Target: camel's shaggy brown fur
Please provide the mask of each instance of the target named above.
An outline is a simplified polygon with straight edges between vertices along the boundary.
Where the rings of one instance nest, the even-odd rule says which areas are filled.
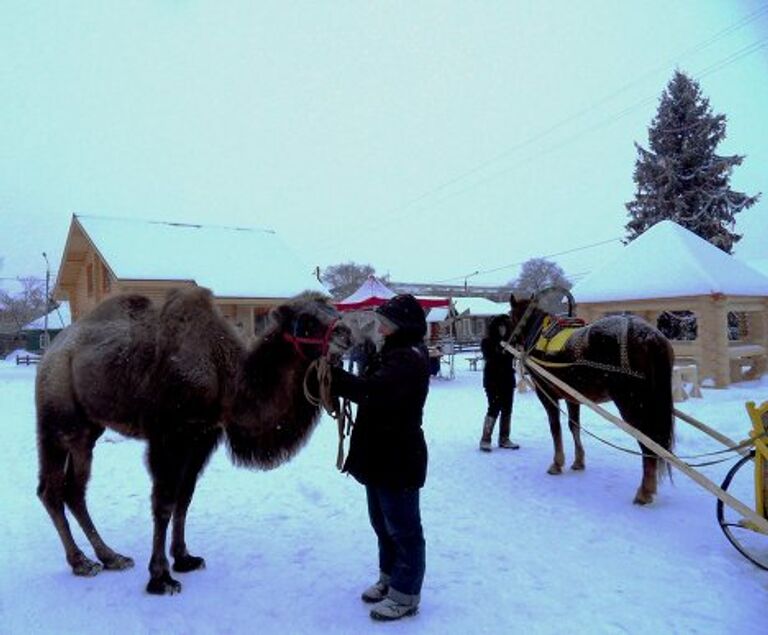
[[[336,321],[336,311],[318,295],[305,294],[273,311],[271,325],[250,347],[214,307],[211,293],[202,287],[171,291],[162,307],[157,308],[141,295],[125,295],[108,299],[59,335],[41,362],[36,382],[37,426],[40,467],[38,493],[61,537],[69,564],[77,575],[94,575],[103,568],[120,569],[132,566],[134,561],[111,550],[100,537],[91,520],[85,500],[94,444],[106,427],[148,442],[148,464],[153,480],[154,538],[147,591],[158,594],[179,592],[181,585],[170,576],[165,549],[167,526],[173,518],[171,549],[175,571],[188,571],[204,566],[204,559],[188,554],[184,537],[186,513],[193,494],[197,477],[223,436],[235,463],[265,469],[278,466],[298,452],[317,422],[319,411],[303,397],[303,379],[311,360],[321,354],[322,345],[309,342],[293,343],[291,337],[328,338],[331,352],[339,353],[351,344],[349,329]],[[74,541],[64,512],[65,504],[80,524],[102,565],[87,558]]]

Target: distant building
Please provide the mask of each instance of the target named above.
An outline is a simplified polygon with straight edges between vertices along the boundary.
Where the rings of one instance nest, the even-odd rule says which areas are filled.
[[[21,335],[24,339],[24,346],[25,350],[36,353],[41,352],[44,347],[46,324],[45,316],[42,316],[24,325],[21,330]],[[71,315],[68,302],[59,302],[59,306],[51,311],[48,315],[47,328],[49,341],[53,341],[57,334],[71,323]]]
[[[286,246],[272,230],[226,227],[91,216],[73,215],[53,294],[56,299],[69,301],[72,318],[75,322],[105,298],[115,294],[129,292],[140,293],[159,304],[170,289],[187,286],[205,286],[213,292],[216,304],[223,314],[246,334],[254,334],[271,308],[306,289],[326,293],[324,287]]]
[[[577,313],[589,322],[611,313],[631,312],[662,328],[661,320],[687,313],[696,327],[693,338],[670,339],[678,362],[696,364],[700,380],[711,382],[715,387],[725,387],[733,381],[758,378],[768,370],[768,277],[670,220],[658,223],[623,248],[617,258],[604,264],[574,286],[571,291],[577,303]],[[729,322],[739,322],[739,328],[729,328]]]
[[[488,323],[494,316],[509,312],[510,307],[508,302],[495,302],[484,297],[456,297],[452,299],[455,315],[454,329],[457,342],[478,342],[486,335]]]

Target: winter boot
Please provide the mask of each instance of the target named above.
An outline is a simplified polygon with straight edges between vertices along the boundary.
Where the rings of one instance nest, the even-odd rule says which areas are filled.
[[[375,603],[380,602],[386,598],[389,590],[389,577],[382,574],[382,577],[375,583],[366,589],[361,595],[361,599],[367,603]]]
[[[499,448],[516,450],[520,447],[516,442],[511,441],[509,437],[511,428],[511,415],[502,415],[500,420],[499,437],[498,444]]]
[[[396,600],[391,597],[386,597],[372,608],[370,612],[370,617],[375,620],[384,621],[392,621],[401,619],[401,618],[415,615],[418,611],[418,601],[403,603]]]
[[[483,430],[481,439],[479,445],[480,450],[490,452],[492,448],[492,435],[495,422],[495,417],[486,416],[484,420]]]

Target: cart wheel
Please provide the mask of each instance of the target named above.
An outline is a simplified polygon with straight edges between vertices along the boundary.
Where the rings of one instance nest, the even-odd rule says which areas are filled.
[[[724,534],[734,547],[746,558],[761,569],[768,570],[768,535],[757,530],[750,528],[741,515],[718,499],[716,509],[718,523]],[[741,458],[730,470],[721,484],[721,488],[748,506],[755,507],[755,500],[754,449],[750,454]]]

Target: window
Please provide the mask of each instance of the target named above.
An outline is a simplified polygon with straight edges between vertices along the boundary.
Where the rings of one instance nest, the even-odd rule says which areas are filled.
[[[109,294],[111,290],[111,281],[110,277],[109,272],[106,266],[102,262],[101,267],[101,274],[102,292],[105,294]]]
[[[87,295],[91,298],[94,294],[94,276],[93,265],[89,263],[86,266],[86,283]]]
[[[657,321],[657,327],[669,340],[688,341],[692,341],[697,339],[698,333],[698,326],[697,319],[694,313],[686,310],[687,311],[666,311],[662,312]]]

